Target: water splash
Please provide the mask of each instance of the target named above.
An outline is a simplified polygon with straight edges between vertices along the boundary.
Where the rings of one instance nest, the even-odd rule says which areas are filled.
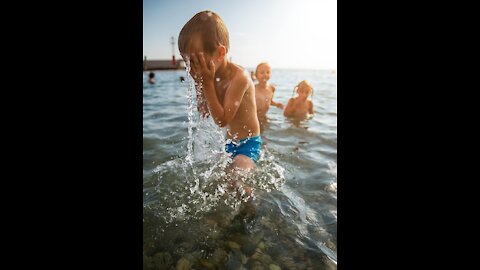
[[[188,137],[187,150],[187,154],[185,158],[186,162],[193,168],[193,161],[192,157],[193,151],[193,130],[194,114],[193,109],[194,105],[193,98],[193,89],[195,89],[195,83],[193,79],[189,76],[191,68],[190,65],[190,60],[188,56],[186,59],[187,64],[186,66],[187,78],[189,86],[188,89],[187,93],[188,105],[187,109],[188,125]]]
[[[166,225],[176,222],[203,218],[208,212],[230,207],[230,213],[238,211],[241,204],[249,198],[241,188],[237,189],[232,186],[233,180],[227,169],[231,162],[231,158],[225,151],[225,145],[227,130],[219,128],[214,122],[212,117],[202,117],[195,111],[198,104],[204,102],[200,94],[203,89],[201,78],[194,79],[190,75],[190,58],[186,57],[186,71],[188,83],[188,89],[186,97],[188,101],[187,112],[188,121],[187,125],[186,150],[185,156],[174,159],[157,166],[150,180],[149,187],[144,188],[144,194],[149,194],[144,201],[144,208],[151,212]],[[284,170],[275,160],[274,156],[263,146],[261,157],[257,163],[257,168],[252,172],[241,175],[243,182],[248,185],[255,191],[269,191],[278,189],[285,181]]]

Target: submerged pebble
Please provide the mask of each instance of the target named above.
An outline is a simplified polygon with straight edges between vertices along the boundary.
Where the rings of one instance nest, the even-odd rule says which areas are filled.
[[[240,250],[241,246],[240,248],[240,245],[235,242],[231,241],[227,241],[226,243],[229,248],[233,250]]]
[[[249,256],[253,255],[256,249],[256,245],[253,243],[246,243],[246,244],[242,246],[242,249],[241,247],[243,253],[247,256]]]
[[[176,266],[176,270],[189,270],[190,268],[190,262],[189,260],[185,258],[182,258],[178,260]]]
[[[157,269],[167,269],[173,264],[173,260],[169,252],[158,252],[153,256],[152,260]]]
[[[270,270],[281,270],[281,269],[278,265],[274,264],[270,264],[269,267]]]

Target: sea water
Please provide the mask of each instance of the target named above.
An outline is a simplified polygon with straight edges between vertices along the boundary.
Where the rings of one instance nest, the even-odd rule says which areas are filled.
[[[254,189],[254,198],[246,202],[231,190],[225,169],[231,161],[224,150],[225,131],[214,124],[211,118],[204,119],[199,116],[196,107],[195,82],[183,71],[157,71],[155,85],[148,84],[148,73],[144,73],[143,101],[144,167],[144,249],[144,269],[169,269],[177,266],[198,269],[336,269],[337,179],[336,175],[337,141],[336,72],[328,70],[301,70],[273,69],[270,82],[276,86],[274,101],[286,104],[291,96],[293,88],[302,80],[308,80],[315,89],[313,94],[314,118],[298,122],[285,118],[280,110],[272,105],[267,114],[268,122],[262,132],[262,154],[255,170],[244,181]]]

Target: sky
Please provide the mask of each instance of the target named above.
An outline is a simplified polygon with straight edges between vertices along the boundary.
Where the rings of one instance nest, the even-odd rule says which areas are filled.
[[[204,10],[210,10],[216,12],[224,21],[228,29],[230,37],[230,47],[229,56],[233,62],[247,68],[251,68],[262,62],[268,62],[272,68],[317,69],[337,69],[337,0],[170,0],[143,0],[143,57],[153,60],[166,59],[172,59],[172,52],[171,37],[174,36],[175,58],[181,60],[177,44],[179,32],[187,21],[197,13]]]

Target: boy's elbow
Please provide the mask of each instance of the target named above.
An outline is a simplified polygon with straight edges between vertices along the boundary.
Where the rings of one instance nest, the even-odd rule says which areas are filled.
[[[220,127],[224,127],[228,125],[228,121],[222,119],[218,119],[218,117],[215,122],[216,122],[216,124]]]

